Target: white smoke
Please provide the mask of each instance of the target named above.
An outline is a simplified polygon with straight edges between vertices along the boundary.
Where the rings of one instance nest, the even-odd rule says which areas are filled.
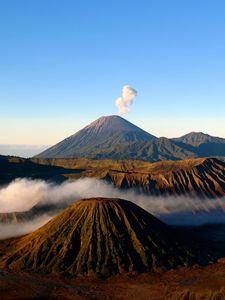
[[[140,206],[154,215],[170,224],[193,224],[195,225],[213,222],[225,222],[225,198],[215,199],[201,199],[182,196],[156,197],[139,194],[132,190],[122,191],[117,189],[112,185],[99,180],[89,178],[85,178],[72,182],[68,181],[58,185],[50,183],[40,180],[18,179],[14,181],[7,186],[0,189],[0,213],[19,212],[27,211],[35,205],[48,204],[52,204],[56,207],[60,207],[64,204],[68,205],[79,199],[86,198],[97,197],[120,198],[129,200]],[[16,236],[30,232],[47,222],[52,216],[46,214],[40,219],[32,220],[26,223],[4,225],[0,224],[0,239],[8,237]]]
[[[122,89],[122,96],[117,99],[116,98],[115,104],[119,110],[119,114],[124,114],[130,111],[131,110],[131,106],[133,103],[134,99],[137,95],[137,91],[131,87],[127,85],[124,85]]]

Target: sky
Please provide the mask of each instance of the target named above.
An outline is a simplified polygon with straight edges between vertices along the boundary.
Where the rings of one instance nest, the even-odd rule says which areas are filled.
[[[103,0],[0,0],[0,149],[7,144],[11,148],[18,144],[36,148],[54,144],[74,133],[100,116],[117,114],[116,99],[121,96],[122,87],[128,84],[138,92],[130,111],[124,117],[154,135],[172,137],[180,136],[192,131],[200,131],[225,138],[225,1],[221,0],[208,1],[204,0],[138,0],[115,0],[111,1]]]

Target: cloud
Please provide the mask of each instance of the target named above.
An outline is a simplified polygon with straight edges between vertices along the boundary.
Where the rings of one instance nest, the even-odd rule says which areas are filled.
[[[203,211],[207,212],[218,209],[225,211],[225,198],[207,199],[194,198],[186,196],[153,196],[141,194],[137,194],[134,190],[119,190],[112,185],[103,181],[91,178],[85,178],[74,181],[67,181],[61,184],[55,184],[41,180],[25,179],[17,179],[9,184],[9,185],[0,189],[0,213],[15,212],[23,212],[28,210],[35,205],[51,204],[60,205],[63,203],[71,203],[79,199],[93,197],[110,197],[121,198],[129,200],[144,208],[155,215],[183,212],[190,212],[195,213],[199,211]]]
[[[28,233],[32,232],[39,228],[48,222],[53,217],[51,217],[47,215],[44,215],[40,217],[33,220],[31,220],[27,222],[20,223],[18,227],[18,224],[1,224],[0,227],[0,240],[13,237],[21,236]]]
[[[133,88],[127,85],[124,85],[122,89],[122,96],[117,99],[116,98],[115,104],[119,110],[119,114],[124,114],[130,111],[135,97],[137,96],[137,91]]]
[[[135,191],[131,190],[122,191],[117,189],[112,185],[99,180],[88,178],[72,181],[74,182],[67,181],[58,185],[41,180],[22,179],[18,179],[14,181],[7,186],[0,189],[0,213],[19,212],[29,211],[35,205],[41,206],[47,204],[51,204],[51,207],[60,208],[65,207],[79,199],[95,197],[110,197],[126,199],[133,202],[169,224],[186,224],[195,225],[216,222],[225,222],[225,198],[215,199],[203,199],[181,196],[155,197],[136,193]],[[34,230],[48,221],[52,217],[52,213],[45,211],[41,218],[37,218],[26,223],[21,223],[20,226],[14,224],[0,225],[0,239],[8,237],[21,235]]]
[[[27,211],[40,201],[44,201],[48,194],[49,186],[44,181],[38,180],[17,179],[5,187],[0,189],[0,213],[15,212],[20,212]]]

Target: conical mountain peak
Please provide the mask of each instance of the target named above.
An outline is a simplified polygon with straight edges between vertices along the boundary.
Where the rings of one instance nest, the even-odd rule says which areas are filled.
[[[144,272],[154,270],[154,268],[162,267],[168,269],[180,265],[184,265],[191,262],[193,258],[183,245],[177,241],[174,232],[166,225],[140,207],[129,201],[118,199],[93,198],[78,201],[72,205],[48,223],[34,232],[15,241],[10,250],[5,253],[0,259],[0,267],[15,270],[26,270],[52,272],[66,272],[73,275],[93,273],[108,276],[119,273],[130,272]]]
[[[123,118],[117,115],[113,115],[109,116],[103,116],[99,118],[84,128],[88,129],[92,129],[97,133],[104,131],[107,132],[113,131],[118,132],[139,132],[146,135],[146,139],[149,139],[151,135],[135,125]]]
[[[79,131],[61,142],[41,153],[36,157],[43,158],[77,158],[81,157],[94,158],[121,158],[121,154],[126,155],[132,150],[132,143],[148,142],[156,138],[155,137],[128,121],[121,117],[116,115],[111,116],[104,116],[96,120]],[[136,154],[132,152],[131,156]]]

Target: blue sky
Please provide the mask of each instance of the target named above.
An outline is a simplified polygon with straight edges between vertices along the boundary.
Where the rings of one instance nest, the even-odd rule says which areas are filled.
[[[115,99],[120,96],[122,85],[129,84],[139,92],[131,112],[124,117],[155,135],[171,137],[182,135],[191,131],[202,131],[214,135],[225,137],[225,1],[190,0],[186,1],[174,0],[141,0],[137,1],[117,0],[110,1],[102,0],[1,0],[0,6],[0,144],[53,144],[73,133],[98,117],[118,113],[114,104]]]

